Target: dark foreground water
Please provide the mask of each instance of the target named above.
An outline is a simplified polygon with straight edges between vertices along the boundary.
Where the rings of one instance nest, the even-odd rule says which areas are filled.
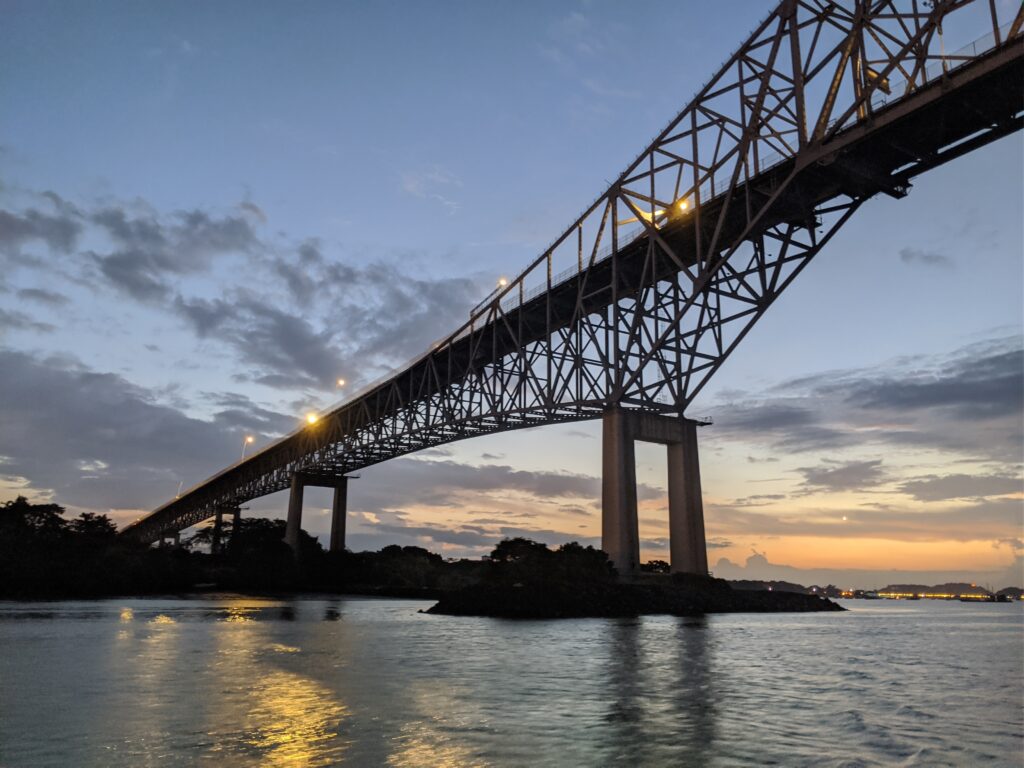
[[[508,621],[423,615],[424,602],[357,599],[273,600],[228,596],[204,599],[140,599],[0,605],[0,766],[321,766],[461,766],[1022,765],[1024,644],[1022,605],[847,601],[848,614],[714,616],[703,620],[654,617],[631,620]]]

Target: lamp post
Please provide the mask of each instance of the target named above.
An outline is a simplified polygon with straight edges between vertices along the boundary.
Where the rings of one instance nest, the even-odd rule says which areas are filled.
[[[252,436],[245,436],[242,444],[241,455],[241,459],[244,460],[247,447],[254,442],[255,438]]]

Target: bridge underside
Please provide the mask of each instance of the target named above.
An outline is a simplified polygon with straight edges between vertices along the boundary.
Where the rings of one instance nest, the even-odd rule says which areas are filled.
[[[609,477],[609,444],[615,423],[633,423],[629,412],[669,415],[680,426],[687,406],[760,317],[866,199],[879,193],[902,198],[915,176],[1020,129],[1024,110],[1024,61],[1020,11],[1008,26],[992,15],[993,44],[968,55],[934,54],[957,12],[972,4],[961,0],[938,0],[928,12],[890,0],[849,5],[784,0],[691,104],[552,247],[460,329],[399,372],[303,429],[219,474],[126,529],[125,533],[146,542],[196,524],[225,508],[302,483],[338,487],[347,473],[397,456],[475,436],[546,424],[605,418],[605,546],[623,568],[635,561],[629,497]],[[679,542],[703,540],[703,518],[698,538],[691,492],[683,492],[684,479],[676,493],[679,502]],[[679,477],[692,478],[697,466],[694,437],[691,469],[683,436],[677,440]],[[706,560],[673,546],[673,560],[692,570],[706,571]],[[563,273],[554,268],[567,254],[571,267]],[[950,200],[960,200],[967,191],[951,189]]]

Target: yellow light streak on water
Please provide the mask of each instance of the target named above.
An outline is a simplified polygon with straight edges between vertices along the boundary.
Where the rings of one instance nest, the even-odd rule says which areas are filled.
[[[338,725],[348,714],[347,708],[332,696],[330,691],[314,681],[294,673],[281,670],[274,670],[262,678],[252,692],[252,706],[247,719],[247,727],[250,733],[249,743],[262,753],[262,766],[325,766],[338,764],[344,751],[348,745],[338,739]]]

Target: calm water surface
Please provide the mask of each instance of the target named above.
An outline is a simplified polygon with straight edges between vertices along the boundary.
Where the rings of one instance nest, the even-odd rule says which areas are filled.
[[[1024,644],[1022,604],[847,601],[848,614],[714,616],[699,620],[662,617],[622,620],[508,621],[418,614],[429,602],[367,599],[266,599],[224,596],[204,599],[128,599],[90,602],[0,603],[0,766],[327,766],[461,766],[1022,765]]]

